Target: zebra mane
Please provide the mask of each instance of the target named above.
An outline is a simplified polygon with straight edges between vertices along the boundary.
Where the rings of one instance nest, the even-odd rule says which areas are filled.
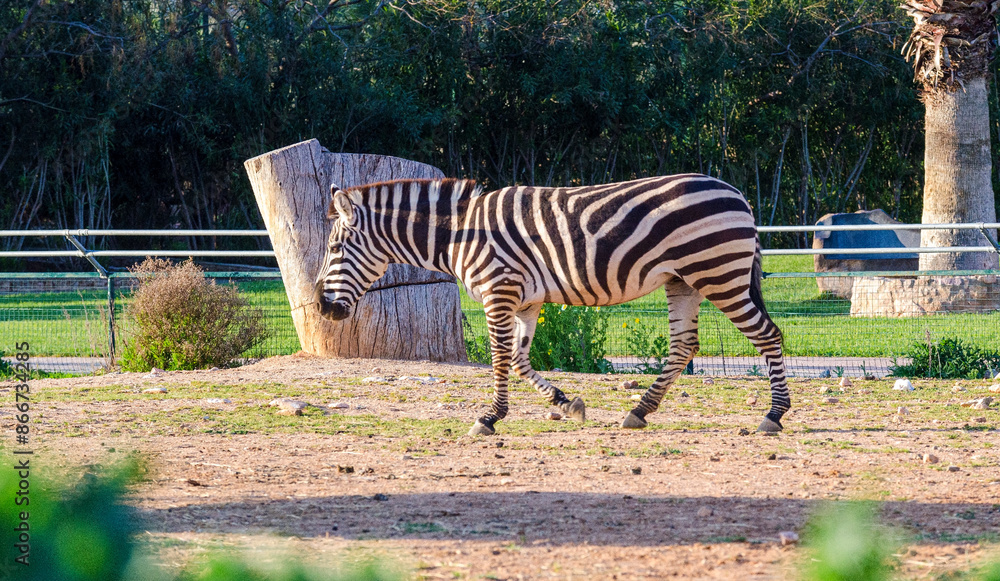
[[[440,185],[441,196],[455,200],[461,200],[475,198],[482,194],[483,188],[471,179],[445,178],[441,179],[403,179],[384,181],[348,188],[361,194],[378,190],[383,187],[392,187],[398,184],[419,184],[422,189],[436,183]]]

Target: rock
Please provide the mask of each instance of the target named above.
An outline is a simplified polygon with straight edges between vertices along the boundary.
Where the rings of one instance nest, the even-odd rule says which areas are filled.
[[[866,374],[863,378],[867,381],[873,381],[877,379],[878,378],[874,375],[870,374]]]
[[[378,501],[388,501],[389,497],[386,495],[382,493],[377,493],[373,496],[373,500]]]
[[[622,382],[622,389],[639,389],[640,387],[638,381],[630,380],[626,380]]]
[[[998,380],[1000,380],[1000,372],[997,372],[993,379]]]
[[[598,469],[602,472],[609,472],[610,470],[610,466],[608,465],[603,465]]]
[[[783,546],[785,546],[797,543],[799,539],[798,534],[792,531],[782,531],[778,533],[779,542]]]
[[[866,395],[871,393],[871,390],[861,388],[863,389],[857,389],[856,393],[860,395]]]
[[[845,376],[841,378],[839,385],[842,387],[848,387],[852,386],[852,383],[849,377]]]
[[[746,401],[747,405],[752,406],[756,405],[757,401],[757,397],[754,395],[752,395],[748,397]]]
[[[776,453],[772,453],[766,458],[771,461],[776,460]]]
[[[978,400],[972,407],[972,409],[981,410],[985,410],[989,408],[991,403],[992,403],[993,399],[992,397],[985,397]]]
[[[697,512],[697,516],[700,518],[706,518],[711,516],[715,513],[712,508],[706,506],[700,507]]]
[[[371,373],[375,374],[380,373],[381,373],[382,369],[381,368],[376,366],[371,369]]]
[[[910,414],[907,408],[902,406],[897,409],[897,414],[901,416]]]
[[[201,486],[203,485],[199,482],[193,479],[187,479],[186,478],[185,483],[192,486]]]
[[[165,394],[168,390],[164,387],[154,387],[148,388],[142,390],[143,393],[154,393]]]
[[[822,394],[823,394],[827,393],[831,391],[831,388],[828,386],[824,386],[819,389],[819,393]]]
[[[642,395],[640,394],[635,394],[631,396],[631,400],[634,401],[640,401],[642,397]]]
[[[550,412],[546,414],[545,418],[548,420],[558,421],[562,419],[563,416],[559,413],[555,412]]]
[[[510,485],[514,483],[514,479],[510,478],[504,478],[500,480],[500,485]]]
[[[954,393],[963,392],[967,390],[963,387],[963,386],[955,384],[950,390]]]
[[[821,372],[820,373],[818,377],[823,378],[829,378],[833,375],[830,369],[826,369]]]
[[[706,378],[702,380],[703,385],[714,385],[715,381],[711,378]]]
[[[220,369],[217,367],[213,367],[207,371],[209,371],[210,372],[217,371]]]
[[[948,467],[948,471],[951,472],[957,472],[961,470],[960,467],[959,467],[955,465],[951,465],[949,466]]]
[[[977,417],[973,420],[977,423],[986,423],[987,419],[986,417]]]
[[[303,411],[300,409],[283,409],[285,408],[277,410],[277,415],[288,416],[299,416],[303,415]]]
[[[912,384],[909,379],[902,378],[904,379],[897,379],[894,384],[893,390],[904,391],[914,391],[914,388]]]
[[[337,465],[338,473],[347,474],[351,474],[355,472],[354,466],[342,465]]]
[[[748,429],[744,428],[740,428],[738,432],[739,437],[740,436],[747,436],[751,433]]]
[[[412,381],[426,385],[435,384],[445,383],[445,380],[441,378],[430,376],[425,377],[409,376],[400,376],[397,380],[404,381]]]
[[[151,374],[161,374],[166,372],[164,370],[159,368],[153,367],[150,371]]]
[[[834,404],[839,403],[840,399],[832,397],[828,397],[823,399],[822,402],[828,404]]]
[[[934,464],[939,462],[939,458],[935,454],[925,453],[922,457],[923,463],[928,464]]]
[[[327,407],[331,409],[349,409],[350,405],[345,402],[331,402]]]
[[[232,403],[230,399],[226,398],[206,398],[203,403],[212,404],[225,404]]]
[[[988,389],[989,392],[994,393],[1000,393],[1000,384],[992,384]]]
[[[717,456],[710,456],[710,459],[709,457],[710,462],[720,462],[720,458]]]
[[[632,467],[630,472],[634,475],[640,475],[642,471],[642,467]]]
[[[391,380],[388,378],[380,376],[369,376],[371,377],[366,377],[361,380],[361,384],[385,383],[389,383]]]
[[[685,398],[689,397],[689,395],[686,391],[682,391],[679,395],[679,397]]]
[[[268,403],[272,407],[278,407],[283,410],[303,410],[310,405],[304,401],[287,398],[278,398]]]

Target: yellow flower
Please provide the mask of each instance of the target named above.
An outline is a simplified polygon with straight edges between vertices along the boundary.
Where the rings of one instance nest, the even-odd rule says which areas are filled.
[[[543,307],[540,311],[540,314],[544,314],[545,311]]]
[[[602,307],[598,306],[596,307],[596,311],[600,311],[600,308]]]
[[[538,323],[543,323],[545,319],[544,317],[539,317],[538,319]]]
[[[627,323],[623,323],[622,327],[625,328],[627,328]]]
[[[637,317],[634,322],[637,323],[641,322],[640,321]]]
[[[568,308],[567,307],[566,305],[562,305],[561,310],[564,311]]]

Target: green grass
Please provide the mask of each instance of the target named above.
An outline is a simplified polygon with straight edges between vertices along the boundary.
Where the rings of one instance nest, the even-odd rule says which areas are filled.
[[[770,314],[785,334],[785,354],[796,356],[830,356],[885,357],[900,356],[915,342],[952,337],[985,349],[1000,350],[1000,313],[939,315],[909,318],[865,318],[849,316],[850,302],[820,295],[814,278],[766,278],[762,286]],[[107,351],[106,292],[98,290],[74,293],[40,293],[0,296],[0,336],[31,342],[34,355],[86,356],[100,355]],[[246,356],[254,357],[295,353],[299,348],[282,282],[278,280],[241,281],[238,286],[252,304],[263,309],[272,335],[264,345]],[[665,293],[657,291],[632,302],[602,309],[608,316],[607,357],[632,356],[626,345],[628,326],[637,318],[657,334],[668,334],[668,317]],[[706,301],[702,304],[700,318],[700,355],[756,356],[754,348],[720,312]],[[811,272],[812,256],[769,256],[764,258],[764,272]],[[485,337],[486,328],[482,305],[469,298],[460,284],[461,306],[477,337]],[[128,292],[119,292],[116,297],[116,316],[120,329],[122,312],[129,299]]]

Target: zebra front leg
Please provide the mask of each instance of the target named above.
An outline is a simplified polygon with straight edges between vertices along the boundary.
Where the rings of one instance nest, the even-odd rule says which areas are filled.
[[[568,417],[584,422],[586,418],[586,407],[582,398],[578,397],[570,401],[563,392],[544,379],[537,371],[531,367],[529,354],[531,344],[542,305],[531,305],[516,313],[516,327],[513,366],[516,373],[533,385],[538,392],[552,405],[557,406]]]
[[[671,278],[665,285],[668,302],[670,341],[668,360],[661,373],[642,397],[638,405],[626,415],[621,425],[624,428],[640,429],[647,426],[646,415],[657,410],[664,395],[694,356],[699,347],[697,324],[699,308],[702,298],[698,292],[678,278]]]
[[[488,332],[490,337],[494,383],[494,394],[492,403],[488,413],[478,419],[469,431],[469,435],[493,435],[495,431],[495,423],[505,417],[508,411],[508,382],[515,328],[514,306],[509,296],[502,294],[486,297],[484,301]]]

